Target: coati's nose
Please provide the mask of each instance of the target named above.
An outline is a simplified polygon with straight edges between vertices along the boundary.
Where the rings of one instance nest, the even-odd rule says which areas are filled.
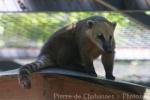
[[[110,46],[103,45],[103,48],[106,53],[112,53],[113,52]]]
[[[105,50],[107,54],[108,53],[112,53],[112,49],[109,49],[109,48]]]

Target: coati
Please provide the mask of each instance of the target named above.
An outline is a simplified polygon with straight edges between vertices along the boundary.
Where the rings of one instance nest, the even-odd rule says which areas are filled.
[[[116,23],[112,23],[103,17],[99,16],[94,16],[81,20],[76,23],[71,24],[64,27],[57,31],[51,36],[49,38],[42,48],[39,55],[35,61],[29,64],[23,65],[19,70],[19,74],[18,76],[19,80],[19,84],[24,88],[29,88],[31,87],[31,83],[28,75],[39,70],[43,68],[50,67],[61,67],[73,70],[84,72],[88,74],[93,76],[97,76],[93,65],[93,60],[99,56],[100,55],[103,57],[101,58],[106,74],[106,78],[114,80],[115,78],[112,73],[113,71],[113,64],[115,52],[114,53],[115,46],[115,42],[113,33],[116,25]]]

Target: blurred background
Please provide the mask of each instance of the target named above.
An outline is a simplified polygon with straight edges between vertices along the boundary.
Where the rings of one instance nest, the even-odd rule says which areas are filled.
[[[116,42],[116,53],[114,67],[114,74],[118,80],[123,80],[132,82],[148,86],[150,86],[150,72],[149,74],[150,68],[150,28],[148,25],[150,20],[146,20],[144,24],[136,20],[132,17],[132,13],[122,13],[118,11],[91,11],[91,9],[86,9],[89,11],[82,11],[82,10],[77,12],[72,10],[71,12],[67,10],[64,12],[59,9],[61,11],[51,12],[48,11],[44,12],[40,12],[45,9],[37,8],[38,9],[31,8],[35,11],[31,11],[31,9],[22,9],[18,7],[22,7],[24,5],[15,7],[13,2],[6,2],[7,0],[4,2],[0,2],[0,11],[1,9],[0,18],[0,71],[5,71],[18,68],[23,64],[29,63],[36,59],[37,56],[41,47],[48,38],[50,36],[57,30],[66,25],[72,23],[77,22],[77,21],[94,15],[103,16],[112,22],[117,22],[117,26],[114,34]],[[97,74],[104,77],[104,70],[99,57],[99,58],[95,59],[94,63]],[[146,10],[141,13],[149,18],[150,14],[150,10]],[[106,9],[103,6],[102,10]],[[26,10],[30,10],[27,13]],[[41,10],[38,12],[35,10]],[[5,3],[6,6],[2,5]],[[9,7],[12,6],[12,9]],[[88,6],[90,5],[84,4]],[[33,6],[29,6],[29,8],[31,7]],[[25,12],[21,12],[24,11],[25,10]],[[145,18],[147,17],[142,17]]]

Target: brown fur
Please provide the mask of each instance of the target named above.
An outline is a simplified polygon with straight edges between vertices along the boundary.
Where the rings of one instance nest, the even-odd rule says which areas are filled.
[[[38,70],[42,68],[49,67],[55,67],[55,66],[78,71],[84,72],[90,75],[96,76],[96,75],[93,64],[93,60],[97,58],[100,55],[102,55],[102,62],[104,66],[106,73],[106,78],[111,79],[115,79],[113,75],[112,76],[113,67],[114,53],[115,43],[113,34],[115,26],[104,18],[99,16],[93,16],[70,25],[64,27],[53,34],[44,45],[36,61],[30,64],[25,65],[20,68],[19,73],[19,81],[21,86],[25,88],[30,88],[31,85],[28,76],[29,74]],[[101,41],[104,39],[97,38],[100,32],[104,37],[105,41]],[[110,36],[112,36],[112,38],[110,41]]]

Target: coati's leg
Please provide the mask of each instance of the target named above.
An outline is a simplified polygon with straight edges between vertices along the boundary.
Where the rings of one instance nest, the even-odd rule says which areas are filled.
[[[108,79],[115,80],[115,77],[113,75],[113,71],[114,57],[114,53],[109,53],[111,54],[106,54],[102,55],[102,63],[104,67],[106,75],[107,80]]]
[[[29,76],[31,73],[38,71],[38,70],[52,65],[52,63],[51,63],[49,58],[45,56],[42,56],[38,58],[35,62],[28,64],[24,65],[19,69],[19,73],[18,77],[19,83],[22,88],[31,88],[31,82]]]
[[[98,77],[97,76],[97,75],[94,68],[93,62],[87,62],[82,65],[83,66],[85,71],[86,71],[86,73],[90,75]]]
[[[80,60],[81,67],[82,65],[84,69],[83,70],[88,74],[93,76],[97,76],[96,72],[95,71],[93,63],[93,59],[91,59],[90,55],[87,49],[87,47],[83,47],[84,44],[80,46],[80,58],[81,62]]]
[[[85,72],[86,70],[86,73],[93,76],[97,76],[97,75],[94,68],[93,62],[90,58],[90,57],[87,56],[89,55],[84,55],[84,52],[81,56],[82,60],[82,67],[83,65]]]

